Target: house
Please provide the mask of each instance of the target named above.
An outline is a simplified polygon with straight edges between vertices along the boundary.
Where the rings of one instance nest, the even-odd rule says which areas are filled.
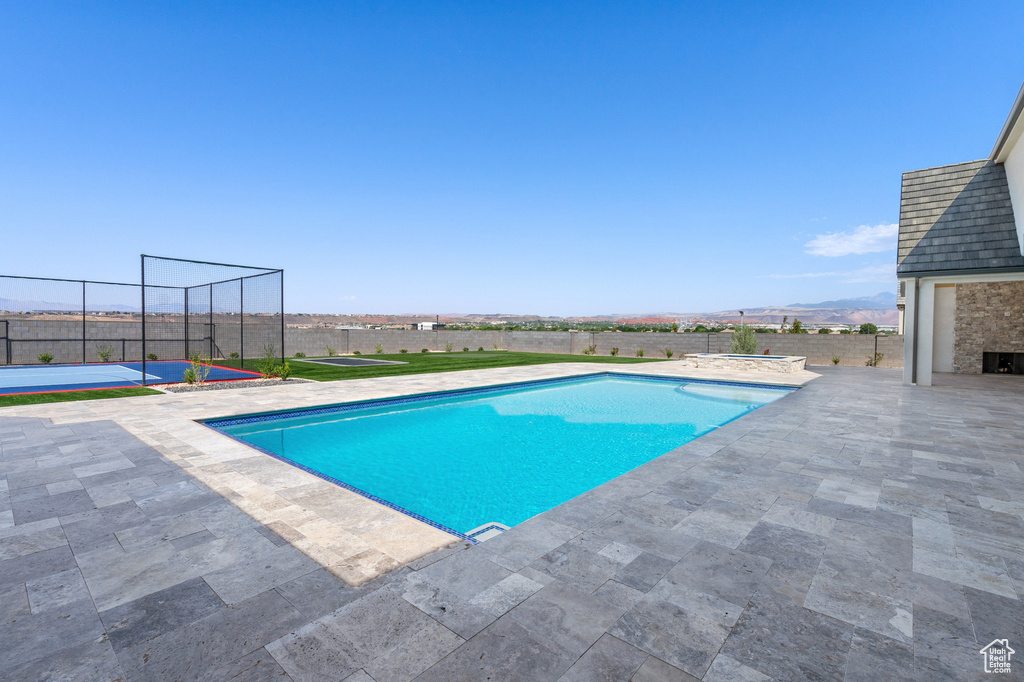
[[[934,373],[979,374],[983,373],[1024,374],[1024,140],[1024,91],[1022,87],[988,158],[903,173],[897,263],[897,275],[904,304],[904,385],[931,386]]]

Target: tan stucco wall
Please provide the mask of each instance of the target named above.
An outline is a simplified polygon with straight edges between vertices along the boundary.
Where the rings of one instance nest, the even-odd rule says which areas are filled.
[[[991,282],[957,283],[956,288],[956,308],[954,328],[954,372],[965,374],[981,374],[983,352],[1024,352],[1024,282],[1020,281],[1005,282]]]

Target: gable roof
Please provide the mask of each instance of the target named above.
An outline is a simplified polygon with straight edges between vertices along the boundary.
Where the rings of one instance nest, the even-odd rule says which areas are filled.
[[[1022,114],[1024,110],[1024,85],[1022,85],[1009,114],[1000,132],[989,158],[997,162],[1005,162],[1006,157],[1024,132],[1024,118]]]
[[[897,276],[921,276],[929,274],[950,274],[958,272],[985,272],[1024,271],[1024,260],[1018,240],[1004,166],[988,159],[903,173],[897,264]]]

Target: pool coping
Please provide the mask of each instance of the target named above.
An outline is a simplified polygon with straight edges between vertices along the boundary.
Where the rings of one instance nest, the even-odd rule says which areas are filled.
[[[313,468],[307,466],[228,432],[219,427],[258,423],[280,419],[297,418],[408,404],[433,400],[487,394],[505,390],[530,388],[614,377],[662,383],[691,383],[767,389],[791,393],[801,389],[801,385],[772,384],[704,379],[605,371],[588,374],[511,382],[467,388],[402,395],[387,398],[345,402],[305,408],[277,410],[231,416],[199,419],[193,421],[245,446],[328,482],[474,545],[480,542],[476,537],[490,530],[508,530],[508,526],[489,522],[467,533],[463,533]],[[715,426],[715,430],[750,413],[745,412]],[[670,450],[652,458],[649,462],[668,454]],[[705,434],[700,434],[691,440],[696,440]]]
[[[61,425],[110,419],[192,476],[198,485],[205,485],[351,586],[358,586],[451,545],[467,542],[255,450],[201,424],[197,420],[286,408],[292,410],[360,399],[382,399],[422,393],[514,383],[545,378],[580,377],[603,373],[629,374],[627,367],[566,362],[547,364],[283,385],[266,390],[163,393],[130,398],[9,406],[0,409],[0,416],[47,418]],[[643,366],[643,373],[665,377],[799,387],[821,376],[811,370],[787,375],[696,369],[671,360]],[[107,504],[131,498],[126,494],[103,502]],[[713,436],[717,429],[694,442]]]

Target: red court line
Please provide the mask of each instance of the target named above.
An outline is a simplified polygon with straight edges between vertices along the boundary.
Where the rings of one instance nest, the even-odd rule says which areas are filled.
[[[0,397],[18,396],[27,395],[36,395],[54,393],[64,393],[103,390],[117,390],[123,388],[134,388],[138,387],[143,388],[147,386],[137,385],[132,385],[112,386],[89,388],[62,389],[46,391],[38,391],[15,393],[0,393]]]
[[[259,372],[255,372],[248,370],[241,369],[211,364],[206,365],[206,366],[223,369],[250,374],[257,376],[263,376]]]
[[[143,388],[151,386],[164,386],[185,383],[181,381],[160,381],[160,382],[145,384],[126,384],[115,386],[108,386],[102,387],[62,389],[13,393],[0,393],[0,397],[28,395],[37,395],[53,393],[65,393],[86,391],[109,390],[115,390],[123,388],[134,388],[138,387]],[[254,378],[238,378],[207,380],[203,383],[218,383],[238,381],[247,381],[254,380],[255,377],[262,377],[262,374],[247,371],[244,373],[253,375]],[[234,371],[238,371],[233,368],[216,366],[219,368]],[[81,365],[61,365],[72,367]],[[181,362],[179,361],[162,361],[165,362]],[[102,364],[100,363],[88,363],[91,364]],[[122,364],[120,363],[109,363],[112,364]]]
[[[37,395],[51,393],[62,393],[103,390],[115,390],[123,388],[146,388],[152,386],[162,386],[185,383],[178,381],[169,381],[160,383],[150,383],[145,385],[139,384],[129,384],[114,386],[87,388],[61,389],[46,391],[38,391],[15,393],[0,393],[0,397],[28,395]],[[203,383],[217,383],[237,381],[249,381],[253,378],[237,378],[235,379],[227,379],[209,380]],[[257,377],[262,375],[256,374]]]

